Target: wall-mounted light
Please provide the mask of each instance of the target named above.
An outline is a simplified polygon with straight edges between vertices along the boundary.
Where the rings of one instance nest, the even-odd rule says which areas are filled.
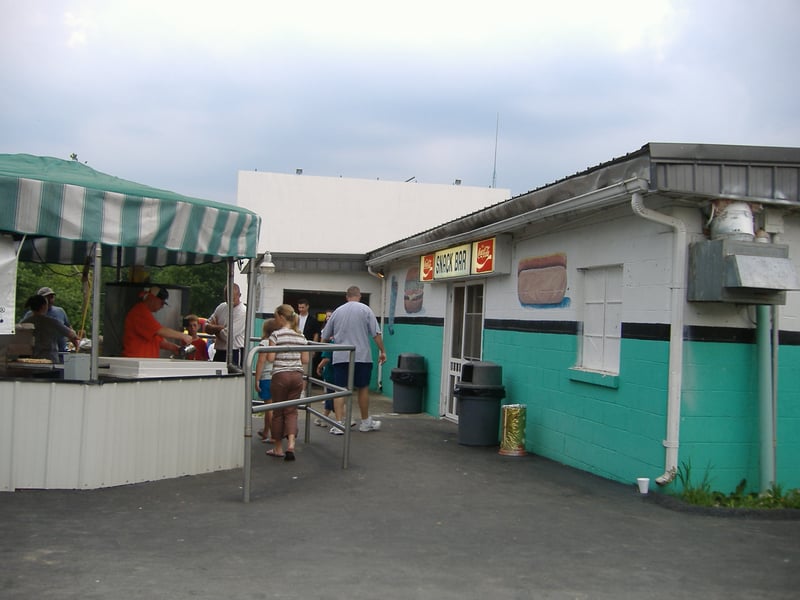
[[[259,273],[266,274],[275,273],[276,267],[272,260],[271,252],[267,251],[263,256],[259,265]]]

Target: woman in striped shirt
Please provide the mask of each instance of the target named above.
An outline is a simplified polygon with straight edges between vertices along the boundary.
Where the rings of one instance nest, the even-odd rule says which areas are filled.
[[[278,351],[266,354],[266,360],[273,362],[271,386],[272,401],[276,403],[300,398],[304,385],[303,377],[308,361],[308,353],[297,351]],[[267,451],[267,455],[284,458],[288,461],[295,460],[295,443],[298,430],[298,411],[296,406],[274,409],[271,424],[274,448]],[[307,340],[298,328],[299,318],[291,305],[283,304],[275,308],[274,317],[279,328],[269,336],[269,347],[307,345]],[[287,450],[283,452],[283,438],[287,438]]]

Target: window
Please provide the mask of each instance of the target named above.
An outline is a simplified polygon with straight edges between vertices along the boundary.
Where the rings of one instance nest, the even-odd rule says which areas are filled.
[[[583,328],[581,344],[580,368],[609,373],[618,373],[619,369],[622,308],[622,265],[586,269],[583,273],[584,292],[583,319]]]

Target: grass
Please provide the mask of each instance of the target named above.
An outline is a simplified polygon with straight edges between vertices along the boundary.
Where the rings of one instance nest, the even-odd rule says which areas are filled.
[[[700,506],[732,508],[779,509],[800,509],[800,489],[793,489],[784,491],[781,485],[775,483],[767,490],[762,493],[745,493],[747,486],[746,480],[742,479],[734,491],[728,494],[712,489],[710,473],[711,466],[707,467],[700,482],[694,481],[691,461],[682,463],[678,469],[677,478],[683,489],[676,495],[687,503]]]

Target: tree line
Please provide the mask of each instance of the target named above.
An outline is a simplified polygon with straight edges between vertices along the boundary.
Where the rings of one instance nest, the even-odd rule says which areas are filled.
[[[65,310],[75,331],[84,326],[88,336],[91,334],[92,311],[91,291],[86,305],[82,266],[19,262],[17,273],[16,300],[16,321],[20,320],[26,311],[25,304],[28,298],[36,293],[42,287],[51,287],[56,293],[56,304]],[[227,280],[227,266],[225,262],[200,265],[182,266],[148,267],[149,283],[142,283],[142,287],[156,284],[185,286],[189,288],[189,311],[202,317],[208,317],[223,299],[223,290]],[[103,267],[102,273],[103,283],[117,282],[117,269],[112,267]],[[130,281],[130,274],[128,269],[123,269],[121,281]],[[104,302],[105,290],[101,289],[101,312]],[[102,311],[100,324],[102,335]]]

